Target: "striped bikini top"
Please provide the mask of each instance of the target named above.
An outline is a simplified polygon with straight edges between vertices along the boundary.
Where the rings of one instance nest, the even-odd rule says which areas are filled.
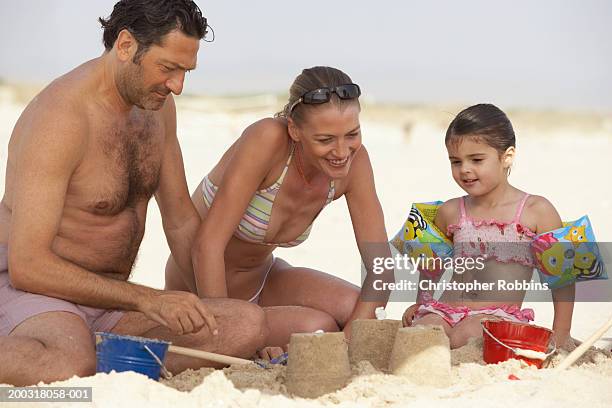
[[[270,243],[264,241],[270,222],[274,201],[279,191],[292,159],[294,151],[295,144],[292,144],[291,150],[285,166],[280,176],[276,182],[267,188],[256,191],[240,221],[233,235],[246,242],[283,247],[291,247],[296,246],[305,241],[308,237],[312,227],[312,222],[301,235],[294,240],[286,243]],[[202,187],[204,203],[209,209],[212,204],[218,188],[206,176],[203,181]],[[328,195],[324,207],[333,201],[335,193],[334,181],[331,179]]]

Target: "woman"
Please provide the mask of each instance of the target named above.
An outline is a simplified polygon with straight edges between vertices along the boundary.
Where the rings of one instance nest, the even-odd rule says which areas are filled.
[[[381,243],[383,257],[388,255],[387,237],[381,207],[376,194],[370,161],[365,147],[361,143],[359,89],[344,72],[328,67],[314,67],[303,71],[291,85],[289,102],[283,111],[271,118],[262,119],[249,126],[197,188],[193,200],[202,218],[202,223],[192,250],[194,273],[181,271],[170,257],[166,270],[166,288],[177,290],[190,290],[202,297],[231,297],[258,303],[266,312],[271,332],[268,342],[270,346],[286,346],[291,333],[319,330],[331,331],[346,330],[355,318],[372,318],[376,307],[386,305],[387,293],[370,302],[361,301],[359,288],[339,278],[308,268],[296,267],[273,255],[274,248],[296,246],[307,238],[314,220],[322,209],[333,200],[345,195],[362,259],[372,260],[372,243]]]

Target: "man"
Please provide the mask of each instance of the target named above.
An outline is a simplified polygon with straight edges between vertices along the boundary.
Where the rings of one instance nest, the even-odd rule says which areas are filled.
[[[266,335],[263,311],[253,304],[227,299],[202,300],[187,292],[157,290],[127,282],[144,232],[147,204],[153,193],[161,211],[164,229],[172,254],[185,270],[191,270],[190,247],[200,219],[189,197],[176,131],[175,105],[171,94],[180,95],[186,72],[195,68],[200,39],[206,34],[206,20],[192,0],[120,0],[107,20],[100,19],[104,30],[105,53],[52,82],[26,108],[16,124],[9,143],[5,192],[0,208],[0,383],[24,385],[94,374],[95,366],[93,330],[167,339],[179,345],[250,358],[262,346]],[[166,363],[173,372],[200,366],[202,361],[170,355]]]

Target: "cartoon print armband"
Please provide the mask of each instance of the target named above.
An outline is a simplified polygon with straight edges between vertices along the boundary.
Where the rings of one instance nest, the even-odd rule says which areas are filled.
[[[541,282],[546,282],[551,289],[559,288],[576,282],[600,279],[607,279],[605,268],[588,215],[571,222],[563,222],[563,227],[549,232],[537,235],[531,243],[532,252],[540,277]]]
[[[446,259],[452,256],[453,251],[452,242],[434,225],[434,220],[439,207],[443,204],[442,200],[424,203],[413,203],[407,219],[400,230],[390,242],[401,254],[406,255],[413,260],[421,258],[425,261],[418,264],[419,271],[430,276],[436,276],[445,271],[441,268],[442,262],[429,262],[425,260]]]

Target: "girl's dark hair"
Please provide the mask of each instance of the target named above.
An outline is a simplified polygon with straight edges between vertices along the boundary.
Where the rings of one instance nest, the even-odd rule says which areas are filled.
[[[199,39],[203,39],[207,32],[207,19],[203,17],[200,8],[191,0],[121,0],[115,4],[112,14],[106,19],[99,18],[103,31],[103,41],[106,51],[111,50],[121,30],[126,29],[133,35],[138,42],[138,49],[133,61],[137,64],[142,56],[152,44],[160,45],[163,37],[172,30],[179,29],[186,35]]]
[[[505,152],[510,147],[515,147],[516,142],[514,130],[510,121],[504,112],[497,107],[491,104],[478,104],[469,107],[460,112],[453,120],[450,124],[446,133],[445,142],[447,145],[455,141],[464,136],[475,136],[497,150],[500,154]]]
[[[289,99],[283,110],[275,114],[275,117],[282,117],[286,118],[290,117],[297,123],[301,123],[304,119],[306,112],[312,109],[316,109],[317,105],[308,105],[300,103],[295,106],[292,112],[290,112],[291,106],[301,97],[307,92],[320,88],[331,87],[353,83],[350,77],[342,71],[333,67],[321,66],[316,66],[304,70],[295,79],[289,90]],[[332,94],[330,102],[339,106],[343,106],[352,103],[359,103],[358,99],[339,99],[336,94]]]

